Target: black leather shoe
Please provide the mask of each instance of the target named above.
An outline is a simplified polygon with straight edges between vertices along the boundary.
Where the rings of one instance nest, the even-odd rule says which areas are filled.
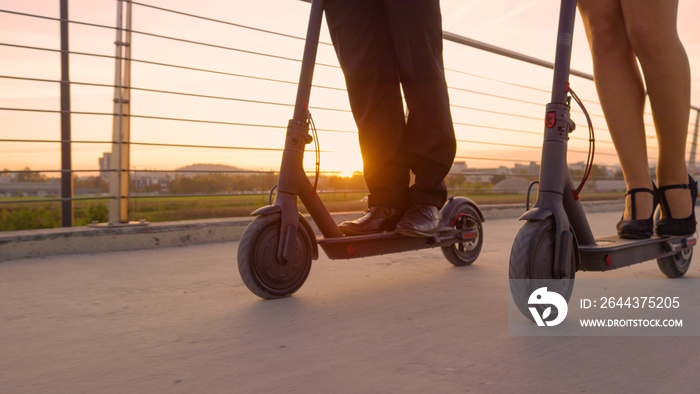
[[[619,238],[634,239],[645,239],[650,238],[653,234],[654,228],[653,217],[655,209],[659,202],[658,190],[652,182],[653,189],[643,188],[635,188],[626,192],[626,195],[630,195],[631,199],[632,219],[628,220],[621,219],[617,224],[617,230]],[[645,192],[653,195],[653,207],[649,218],[645,219],[638,219],[636,212],[636,194],[640,192]]]
[[[365,235],[384,232],[385,231],[393,231],[397,223],[402,216],[403,210],[380,206],[374,206],[366,210],[363,216],[355,220],[342,222],[339,226],[342,233],[349,236],[356,235]]]
[[[403,235],[417,237],[432,236],[436,234],[440,219],[440,214],[438,208],[432,205],[419,203],[408,209],[396,226],[396,232]]]
[[[656,233],[660,236],[682,236],[695,234],[696,228],[695,205],[698,194],[698,188],[697,183],[693,178],[689,176],[689,184],[683,184],[671,185],[659,187],[661,201],[661,207],[664,213],[664,217],[658,221],[655,227]],[[677,219],[672,217],[665,194],[668,189],[689,189],[691,194],[692,206],[693,210],[690,216],[686,218]]]

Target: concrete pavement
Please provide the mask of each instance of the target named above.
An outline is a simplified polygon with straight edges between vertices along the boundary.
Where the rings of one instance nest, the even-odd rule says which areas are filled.
[[[437,249],[347,261],[330,261],[323,255],[315,262],[308,280],[298,293],[286,300],[262,301],[247,290],[239,278],[236,265],[236,242],[180,247],[17,260],[0,263],[0,390],[4,393],[48,393],[71,392],[110,393],[177,393],[348,392],[352,393],[567,392],[697,392],[700,381],[695,369],[700,363],[700,337],[509,337],[507,331],[507,272],[510,247],[520,225],[514,218],[485,221],[485,243],[480,257],[473,266],[457,268],[449,264]],[[665,278],[653,261],[606,273],[581,273],[579,277]],[[595,234],[611,233],[620,212],[590,214]],[[700,263],[694,261],[686,277],[700,279]]]

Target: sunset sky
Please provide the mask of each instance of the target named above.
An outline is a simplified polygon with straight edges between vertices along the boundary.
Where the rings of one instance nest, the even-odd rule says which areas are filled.
[[[134,3],[134,31],[211,44],[204,46],[135,33],[133,37],[133,63],[132,86],[139,89],[132,91],[132,142],[281,149],[287,120],[291,117],[300,62],[217,48],[210,45],[300,59],[304,41],[189,17]],[[458,161],[467,161],[469,167],[492,167],[539,160],[543,109],[549,98],[551,71],[449,42],[445,43],[445,64],[458,142]],[[549,61],[553,61],[559,2],[554,0],[442,0],[443,28],[447,31]],[[0,11],[0,47],[0,108],[59,110],[58,83],[20,81],[7,76],[56,80],[60,77],[58,53],[13,47],[6,44],[59,49],[59,23]],[[323,170],[349,172],[362,169],[355,126],[349,111],[343,80],[324,25],[316,75],[310,105],[320,136]],[[309,4],[296,0],[212,0],[197,2],[178,0],[141,0],[146,4],[299,37],[305,36]],[[267,170],[279,167],[280,151],[137,146],[132,146],[132,168],[167,170],[194,163],[220,163],[253,170]],[[59,114],[0,110],[0,139],[28,139],[59,140]],[[0,168],[52,170],[60,169],[58,143],[0,142]],[[693,75],[692,104],[700,107],[700,29],[696,20],[700,12],[700,1],[680,0],[679,30],[690,59]],[[111,29],[71,24],[71,51],[114,56],[115,31]],[[591,81],[572,77],[572,85],[587,102],[598,132],[597,163],[617,163]],[[114,84],[114,59],[75,55],[71,55],[71,81]],[[116,0],[70,0],[70,20],[115,26]],[[112,114],[113,88],[72,86],[72,111]],[[113,120],[109,115],[72,115],[74,141],[111,141]],[[0,10],[59,17],[59,0],[0,0]],[[73,143],[73,163],[74,169],[97,170],[97,159],[111,148],[109,143]],[[580,18],[577,22],[572,68],[591,73],[591,61]],[[584,161],[587,136],[581,115],[575,112],[573,117],[581,126],[571,142],[570,162]],[[250,126],[147,119],[139,116],[163,117],[245,124]],[[141,89],[161,90],[229,98],[225,100],[148,92]],[[147,64],[143,61],[173,64],[216,71],[208,73]],[[656,156],[651,117],[647,118],[651,160]],[[313,154],[306,154],[305,167],[313,168]],[[255,76],[253,80],[221,73]],[[277,104],[246,103],[239,100],[272,102]],[[289,81],[282,83],[259,78]]]

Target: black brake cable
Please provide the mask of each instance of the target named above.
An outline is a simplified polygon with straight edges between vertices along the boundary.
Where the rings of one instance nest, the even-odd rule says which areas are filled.
[[[589,114],[585,106],[578,96],[567,83],[567,92],[569,92],[581,109],[584,114],[588,124],[589,134],[589,149],[587,159],[586,169],[584,173],[583,177],[578,187],[574,192],[575,198],[578,199],[578,196],[590,175],[592,169],[595,150],[595,140],[594,131],[591,119]]]
[[[316,161],[315,164],[315,173],[314,188],[314,192],[316,192],[320,173],[320,148],[317,130],[310,111],[307,104],[305,108],[308,120],[310,125],[310,129],[312,133],[312,137],[314,142],[315,156]]]

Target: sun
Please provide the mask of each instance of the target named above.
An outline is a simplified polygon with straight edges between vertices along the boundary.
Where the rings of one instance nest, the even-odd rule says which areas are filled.
[[[359,172],[361,173],[363,166],[362,159],[359,153],[355,154],[351,153],[345,153],[341,154],[333,154],[337,156],[328,162],[327,170],[330,171],[338,172],[338,176],[349,178]]]
[[[359,152],[355,153],[349,152],[335,152],[324,154],[321,159],[320,170],[328,175],[332,175],[349,178],[362,172],[363,164],[361,156]],[[305,158],[305,168],[311,168],[314,164],[308,165],[314,160],[308,161],[306,160],[310,155]]]
[[[358,174],[362,174],[360,170],[356,170],[351,172],[347,171],[342,171],[336,174],[339,176],[345,178],[350,178]]]

